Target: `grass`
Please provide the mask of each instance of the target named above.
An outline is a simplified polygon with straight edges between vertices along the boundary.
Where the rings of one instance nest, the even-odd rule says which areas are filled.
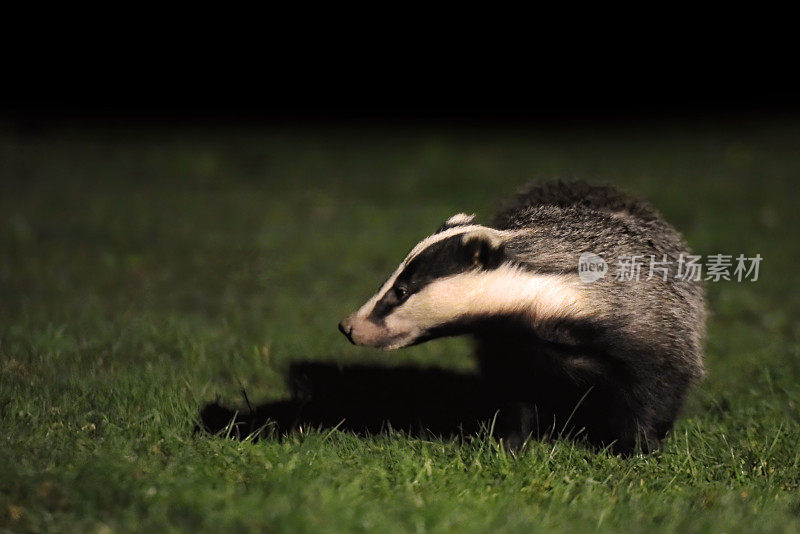
[[[727,127],[670,127],[635,130],[470,133],[357,131],[347,132],[52,131],[41,134],[0,133],[0,528],[11,531],[264,530],[277,532],[334,531],[712,531],[800,532],[800,339],[798,279],[800,204],[794,183],[800,172],[800,128],[788,122]],[[308,429],[283,441],[237,442],[191,433],[201,404],[217,397],[238,405],[242,386],[257,403],[285,396],[282,373],[294,359],[470,368],[469,345],[461,339],[442,340],[391,354],[351,347],[336,330],[337,321],[368,297],[411,246],[456,211],[476,211],[485,222],[496,203],[529,178],[574,176],[611,181],[651,200],[685,235],[697,253],[761,254],[764,258],[759,282],[709,284],[708,379],[695,391],[661,453],[625,459],[590,451],[568,441],[532,442],[519,456],[511,456],[488,434],[464,442],[410,439],[396,432],[365,438],[337,431]]]

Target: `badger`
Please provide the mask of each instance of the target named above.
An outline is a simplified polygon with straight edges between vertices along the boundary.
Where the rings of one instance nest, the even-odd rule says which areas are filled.
[[[591,445],[624,454],[657,449],[675,421],[691,386],[704,376],[703,349],[706,309],[702,280],[680,270],[690,251],[680,234],[648,203],[631,197],[609,185],[557,181],[530,184],[502,207],[490,226],[477,223],[474,215],[459,213],[450,217],[437,231],[416,245],[369,301],[339,323],[339,329],[354,345],[394,350],[446,336],[468,335],[474,339],[477,366],[496,408],[495,431],[513,448],[530,438],[574,436]],[[585,277],[580,264],[584,255],[599,259],[608,268]]]

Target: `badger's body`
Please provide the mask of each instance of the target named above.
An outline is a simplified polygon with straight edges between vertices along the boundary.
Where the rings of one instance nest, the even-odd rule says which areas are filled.
[[[690,254],[679,234],[652,208],[609,187],[557,182],[531,185],[503,208],[490,227],[473,223],[473,217],[461,214],[451,217],[438,231],[418,244],[381,288],[366,304],[339,325],[353,343],[391,350],[447,335],[473,335],[479,367],[499,413],[495,429],[512,444],[529,436],[583,435],[591,443],[629,453],[639,444],[644,451],[654,448],[671,428],[692,382],[703,375],[702,348],[705,326],[705,304],[701,282],[677,275],[681,256]],[[578,259],[587,251],[603,257],[610,271],[597,281],[581,281]],[[618,262],[637,256],[642,265],[639,280],[615,276]],[[661,268],[650,276],[651,255]]]

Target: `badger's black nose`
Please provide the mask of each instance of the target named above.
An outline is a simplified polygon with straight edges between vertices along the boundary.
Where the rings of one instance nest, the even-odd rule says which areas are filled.
[[[352,331],[352,327],[347,323],[347,320],[344,320],[339,323],[338,327],[341,332],[346,336],[351,343],[353,343],[353,341],[351,335]]]

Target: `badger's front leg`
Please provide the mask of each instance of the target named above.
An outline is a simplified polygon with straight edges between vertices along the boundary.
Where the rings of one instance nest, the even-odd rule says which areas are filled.
[[[609,446],[617,452],[628,453],[635,446],[639,429],[625,394],[628,389],[622,383],[624,371],[616,368],[606,355],[594,353],[589,349],[546,341],[527,331],[504,329],[476,336],[476,356],[479,370],[497,412],[495,424],[496,434],[511,445],[519,445],[530,436],[543,439],[570,438],[586,441],[595,446]]]

